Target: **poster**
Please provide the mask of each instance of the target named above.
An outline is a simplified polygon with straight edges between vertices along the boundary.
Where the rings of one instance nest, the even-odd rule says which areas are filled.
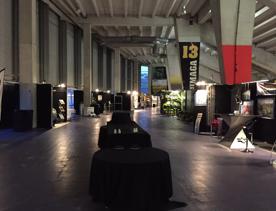
[[[181,70],[182,74],[183,86],[185,90],[190,90],[194,89],[198,80],[199,74],[199,68],[200,48],[200,42],[180,42],[179,44],[180,52],[180,56]]]
[[[154,67],[152,73],[152,80],[151,87],[152,93],[153,95],[157,95],[163,90],[167,90],[168,88],[168,84],[166,71],[166,67],[162,66],[156,66],[158,67]]]
[[[2,101],[3,90],[4,78],[4,70],[6,69],[2,69],[1,71],[0,69],[0,121],[1,119],[1,115]]]
[[[155,80],[157,79],[153,80],[152,81],[152,95],[157,95],[163,90],[168,90],[168,83],[166,79],[160,80]]]
[[[241,104],[241,108],[240,113],[243,115],[249,115],[253,114],[253,101],[245,101]]]
[[[272,98],[265,98],[261,99],[258,99],[257,103],[258,113],[260,115],[264,117],[270,118],[274,118],[274,99]]]
[[[197,90],[195,94],[195,106],[207,106],[207,100],[208,94],[207,90]]]

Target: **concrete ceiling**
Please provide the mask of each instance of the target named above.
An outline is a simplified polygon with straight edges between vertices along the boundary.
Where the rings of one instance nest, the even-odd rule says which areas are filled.
[[[147,42],[149,37],[168,40],[175,39],[174,17],[184,17],[188,18],[192,17],[194,21],[201,25],[212,21],[209,0],[49,0],[64,12],[69,17],[77,23],[83,23],[87,22],[92,23],[92,33],[96,33],[105,40],[105,38],[119,37],[123,40],[129,39],[135,37],[145,38],[146,42],[137,44],[132,42],[119,42],[107,43],[112,47],[121,47],[122,54],[127,57],[138,61],[142,63],[161,64],[166,60],[162,57],[166,52],[166,47],[162,45],[156,48],[155,42]],[[276,0],[256,0],[255,24],[253,36],[253,43],[257,48],[261,48],[267,52],[274,54],[276,53]]]
[[[124,38],[129,37],[152,37],[168,39],[175,39],[174,17],[179,17],[184,15],[188,15],[198,17],[198,21],[202,24],[210,20],[211,18],[208,0],[50,0],[61,9],[76,22],[93,22],[92,32],[97,34],[104,38],[107,37],[120,37]],[[135,59],[143,63],[164,63],[164,59],[156,54],[153,49],[154,45],[150,46],[133,46],[131,42],[129,45],[125,44],[121,47],[123,55]],[[158,50],[161,54],[165,51],[161,46]]]

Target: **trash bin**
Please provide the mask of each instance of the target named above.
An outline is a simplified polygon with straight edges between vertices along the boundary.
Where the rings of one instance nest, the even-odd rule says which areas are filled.
[[[21,132],[23,131],[27,131],[32,129],[33,119],[33,110],[16,110],[14,111],[13,122],[14,130],[17,131]]]

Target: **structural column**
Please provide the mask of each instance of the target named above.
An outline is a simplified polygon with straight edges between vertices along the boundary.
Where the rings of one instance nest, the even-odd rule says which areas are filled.
[[[134,65],[132,66],[134,66],[133,73],[133,90],[138,91],[139,91],[138,79],[139,75],[139,63],[136,61],[134,61]]]
[[[223,82],[227,84],[235,84],[250,81],[252,73],[251,69],[252,55],[252,41],[254,25],[254,17],[255,13],[256,1],[250,0],[211,0],[212,15],[219,55],[219,59],[221,72],[221,77]]]
[[[19,65],[19,72],[20,94],[20,109],[25,110],[33,110],[33,127],[37,126],[36,125],[36,89],[35,85],[38,81],[37,50],[37,43],[38,41],[36,37],[37,23],[37,10],[37,0],[20,0],[19,3]]]
[[[114,91],[117,92],[121,92],[121,61],[120,52],[120,48],[115,48],[114,53],[115,54],[114,57],[115,57],[114,60],[114,70],[113,74],[114,73],[113,77],[114,83]]]
[[[86,108],[90,106],[91,102],[91,91],[92,69],[91,58],[92,60],[92,51],[91,44],[92,46],[91,39],[91,28],[90,24],[85,24],[83,28],[83,32],[84,54],[84,97],[84,108],[86,112]]]
[[[107,79],[106,81],[107,75],[107,49],[104,45],[103,48],[103,65],[102,63],[103,67],[103,90],[107,90]]]

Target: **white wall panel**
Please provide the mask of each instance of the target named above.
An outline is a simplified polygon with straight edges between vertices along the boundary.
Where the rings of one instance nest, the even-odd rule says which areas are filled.
[[[67,27],[67,86],[70,87],[75,87],[74,80],[75,76],[74,78],[74,29],[72,25],[70,24],[68,24]]]
[[[58,25],[59,21],[58,16],[54,13],[50,11],[49,16],[49,67],[48,80],[47,82],[52,84],[53,86],[58,85],[59,80],[59,23]]]
[[[0,0],[0,69],[6,67],[5,78],[7,80],[11,80],[13,77],[12,72],[13,74],[12,55],[12,1],[2,0]]]

